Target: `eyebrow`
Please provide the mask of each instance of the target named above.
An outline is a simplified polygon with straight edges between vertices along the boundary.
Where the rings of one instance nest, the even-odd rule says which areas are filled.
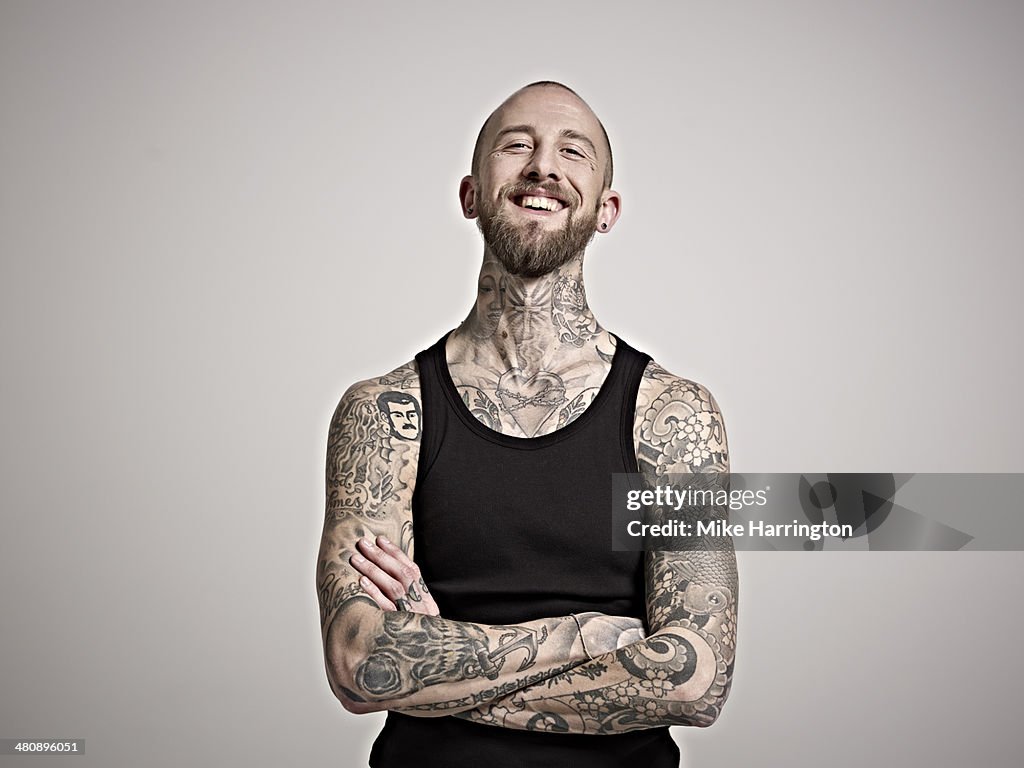
[[[595,145],[588,136],[575,130],[569,128],[561,130],[559,136],[574,140],[585,145],[590,152],[596,157],[598,154]],[[527,124],[521,124],[502,128],[495,137],[495,141],[500,140],[503,136],[513,133],[526,133],[531,134],[535,132],[535,127]]]

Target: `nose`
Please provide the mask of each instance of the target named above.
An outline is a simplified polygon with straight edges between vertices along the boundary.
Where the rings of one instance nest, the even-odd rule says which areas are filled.
[[[527,178],[533,180],[549,179],[558,182],[561,178],[557,161],[557,153],[555,148],[543,143],[538,143],[523,170],[523,175]]]

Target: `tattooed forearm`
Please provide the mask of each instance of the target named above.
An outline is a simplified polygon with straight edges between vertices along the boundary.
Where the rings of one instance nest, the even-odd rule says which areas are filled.
[[[400,709],[423,715],[440,714],[472,707],[586,661],[575,621],[570,617],[543,619],[516,625],[484,625],[446,620],[440,617],[404,611],[387,612],[371,611],[358,596],[351,601],[353,615],[349,616],[347,605],[327,633],[328,651],[338,645],[339,658],[348,660],[337,670],[337,682],[365,705],[361,711]],[[357,627],[364,642],[363,650],[353,650],[351,627]]]
[[[394,708],[399,711],[414,714],[427,712],[437,714],[451,714],[473,720],[474,707],[489,706],[492,701],[515,693],[520,690],[566,672],[577,666],[578,662],[573,661],[560,666],[521,676],[504,683],[500,683],[483,691],[464,696],[444,702]]]
[[[334,617],[339,609],[346,601],[360,593],[361,589],[357,581],[348,581],[338,572],[321,564],[322,575],[317,585],[320,609],[321,628],[324,629],[328,620]]]
[[[573,615],[578,625],[585,651],[591,656],[597,656],[613,651],[644,639],[646,635],[643,621],[637,618],[607,615],[596,612],[582,612]]]
[[[373,652],[357,667],[356,682],[362,690],[377,698],[406,696],[425,687],[455,680],[471,680],[481,676],[494,681],[510,655],[518,658],[517,673],[532,667],[536,662],[539,646],[548,639],[548,627],[533,628],[524,626],[497,627],[501,635],[495,641],[482,629],[474,625],[446,621],[437,617],[396,612],[383,614],[383,630],[376,638]],[[435,652],[426,656],[425,651],[432,646]]]
[[[722,584],[703,584],[683,577],[682,590],[676,590],[679,574],[703,573],[706,569],[689,559],[679,566],[668,557],[652,567],[652,612],[664,621],[656,634],[486,705],[461,714],[466,719],[507,728],[581,733],[606,734],[667,725],[707,726],[715,721],[728,694],[735,654],[735,573],[723,572]],[[718,556],[707,571],[722,569]]]
[[[602,655],[644,639],[643,621],[634,618],[604,615],[596,612],[587,612],[575,615],[585,653],[590,657]],[[579,668],[579,662],[574,661],[563,665],[520,677],[488,689],[480,694],[465,696],[455,700],[423,707],[414,707],[410,710],[471,710],[454,714],[473,720],[472,709],[525,688],[559,676],[574,668]]]

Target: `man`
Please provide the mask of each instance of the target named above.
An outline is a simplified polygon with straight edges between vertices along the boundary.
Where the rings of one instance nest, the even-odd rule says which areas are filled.
[[[478,220],[485,244],[476,305],[462,325],[405,366],[347,390],[331,423],[327,464],[327,514],[317,569],[327,673],[333,691],[350,713],[390,710],[370,757],[371,766],[489,765],[676,766],[680,757],[667,725],[706,726],[715,721],[729,692],[735,654],[737,577],[731,545],[716,551],[613,553],[609,544],[612,473],[641,471],[652,484],[669,473],[728,471],[726,436],[718,406],[705,387],[670,374],[598,324],[585,298],[582,269],[584,250],[594,234],[611,232],[620,212],[621,196],[612,189],[612,156],[605,129],[584,101],[564,85],[546,82],[529,85],[509,97],[485,122],[459,195],[465,217]],[[376,403],[403,399],[423,404],[413,440]]]

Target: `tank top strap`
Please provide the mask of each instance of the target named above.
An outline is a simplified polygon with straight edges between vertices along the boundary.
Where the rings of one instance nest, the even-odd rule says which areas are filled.
[[[622,364],[617,366],[619,373],[618,380],[614,382],[613,402],[619,401],[619,418],[618,431],[620,438],[624,462],[629,472],[639,472],[633,435],[637,398],[644,371],[652,359],[650,355],[638,351],[616,335],[616,356],[623,354]]]
[[[449,334],[447,333],[430,347],[418,353],[415,357],[419,372],[422,413],[421,436],[417,472],[417,478],[423,477],[435,461],[447,430],[448,418],[448,404],[444,394],[442,373],[438,365],[446,365],[445,344]]]

